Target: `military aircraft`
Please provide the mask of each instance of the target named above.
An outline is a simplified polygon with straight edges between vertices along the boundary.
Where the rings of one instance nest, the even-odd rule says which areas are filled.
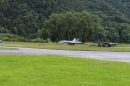
[[[79,39],[74,38],[72,41],[64,40],[57,42],[60,44],[67,44],[71,45],[78,44],[82,44],[84,42],[80,42],[78,41]]]

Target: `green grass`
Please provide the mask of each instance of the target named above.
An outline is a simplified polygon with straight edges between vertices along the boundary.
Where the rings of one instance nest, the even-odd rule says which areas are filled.
[[[70,50],[85,51],[103,51],[118,52],[130,52],[130,45],[128,44],[117,44],[117,46],[115,47],[99,47],[98,48],[96,43],[95,45],[97,46],[94,47],[88,47],[88,44],[83,44],[72,46],[63,44],[51,43],[36,43],[22,42],[2,42],[4,43],[0,46],[7,46],[20,47],[35,48],[48,49],[63,50]]]
[[[120,43],[116,45],[119,47],[130,47],[130,44],[128,43],[124,44],[126,43]]]
[[[5,47],[0,46],[0,50],[18,50],[18,48],[17,48]]]
[[[3,86],[129,86],[130,82],[130,63],[116,62],[103,61],[87,59],[74,58],[70,58],[63,56],[13,56],[4,55],[0,56],[0,85]]]

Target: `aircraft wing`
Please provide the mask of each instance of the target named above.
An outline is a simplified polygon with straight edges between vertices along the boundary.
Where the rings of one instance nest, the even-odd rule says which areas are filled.
[[[82,42],[78,42],[70,41],[65,41],[65,43],[77,44],[82,44]]]
[[[66,43],[72,43],[72,41],[62,40],[64,41],[62,41],[57,42],[61,44]]]
[[[72,41],[64,41],[64,43],[72,43]]]
[[[82,44],[84,42],[75,42],[75,44]]]

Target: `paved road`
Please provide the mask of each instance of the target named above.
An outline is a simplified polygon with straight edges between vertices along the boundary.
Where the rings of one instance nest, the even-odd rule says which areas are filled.
[[[51,50],[41,49],[25,48],[19,48],[19,50],[0,50],[0,55],[6,55],[4,54],[8,55],[6,54],[11,55],[58,55],[71,56],[83,58],[90,58],[102,60],[118,61],[123,62],[130,62],[130,52],[104,52],[88,51],[74,51],[58,50]]]

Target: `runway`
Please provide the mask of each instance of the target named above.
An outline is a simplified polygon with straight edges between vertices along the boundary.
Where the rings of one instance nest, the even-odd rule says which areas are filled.
[[[25,48],[19,48],[19,50],[0,50],[0,55],[56,55],[69,56],[74,57],[85,58],[89,58],[101,60],[117,61],[122,62],[130,62],[130,52],[105,52],[89,51],[75,51],[59,50],[53,50],[41,49]]]

